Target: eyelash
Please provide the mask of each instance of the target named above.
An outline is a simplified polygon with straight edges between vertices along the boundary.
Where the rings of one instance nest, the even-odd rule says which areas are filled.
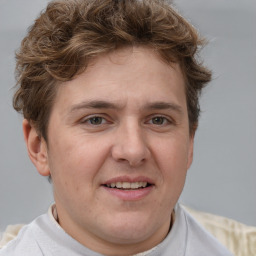
[[[157,115],[152,117],[149,119],[149,122],[153,122],[150,124],[158,126],[164,126],[170,124],[171,124],[174,122],[172,121],[168,118],[164,116],[161,115]],[[152,120],[156,119],[154,120],[159,119],[160,119],[163,121],[159,124],[152,123],[155,122]]]
[[[81,123],[84,124],[88,124],[92,126],[99,126],[108,122],[107,119],[99,115],[96,115],[87,117],[86,118],[81,120]],[[90,122],[94,120],[92,119],[96,120],[94,119],[99,119],[102,121],[98,124],[93,124]],[[104,123],[101,122],[104,120]]]
[[[106,118],[99,115],[92,115],[94,116],[89,116],[81,120],[82,125],[83,124],[87,124],[91,126],[95,126],[95,127],[103,125],[111,122],[106,119]],[[166,117],[161,115],[154,115],[149,118],[148,121],[144,122],[147,124],[148,123],[155,126],[165,126],[169,124],[174,124],[174,121],[169,118]],[[153,123],[155,122],[153,121],[157,121],[157,118],[159,122],[159,118],[161,120],[160,124]],[[100,121],[99,123],[93,124],[94,121]],[[100,120],[97,120],[98,119]]]

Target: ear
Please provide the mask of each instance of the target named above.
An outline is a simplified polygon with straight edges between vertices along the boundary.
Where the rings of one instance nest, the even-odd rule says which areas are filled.
[[[23,130],[24,138],[26,143],[28,154],[30,159],[37,169],[39,173],[43,176],[49,176],[50,172],[48,162],[47,145],[45,140],[39,135],[34,126],[30,124],[28,120],[24,119],[23,122]]]
[[[195,133],[193,133],[190,137],[189,143],[188,156],[187,166],[187,170],[189,169],[193,161],[193,157],[194,145],[194,141]]]

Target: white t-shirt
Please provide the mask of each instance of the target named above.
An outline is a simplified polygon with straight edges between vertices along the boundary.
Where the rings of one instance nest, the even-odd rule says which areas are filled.
[[[22,228],[17,237],[0,250],[0,256],[67,256],[102,256],[102,254],[97,253],[87,248],[75,240],[63,230],[55,219],[53,215],[52,207],[48,210],[48,214],[41,215],[28,225]],[[154,248],[138,255],[155,256],[225,256],[232,256],[232,254],[226,249],[210,234],[194,220],[192,216],[184,210],[181,206],[177,205],[175,209],[175,220],[171,230],[165,239],[158,245]]]

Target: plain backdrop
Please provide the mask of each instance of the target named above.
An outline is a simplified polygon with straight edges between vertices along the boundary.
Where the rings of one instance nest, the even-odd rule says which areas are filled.
[[[256,79],[256,0],[176,0],[175,2],[181,14],[188,18],[209,41],[208,46],[203,49],[202,54],[206,64],[213,70],[214,78],[202,95],[201,103],[202,111],[199,128],[196,135],[194,161],[192,166],[188,173],[186,185],[180,201],[185,204],[195,209],[229,217],[250,225],[256,225]],[[46,5],[47,0],[0,0],[0,164],[0,230],[4,229],[8,224],[27,223],[37,216],[46,212],[49,206],[53,202],[51,186],[45,178],[40,176],[28,158],[23,138],[21,124],[23,118],[12,109],[13,87],[15,83],[14,76],[15,59],[14,54],[26,32],[28,27]]]

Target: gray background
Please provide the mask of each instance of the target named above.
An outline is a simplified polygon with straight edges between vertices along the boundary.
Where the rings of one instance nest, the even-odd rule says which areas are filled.
[[[255,31],[256,19],[256,0],[176,0],[176,4],[181,13],[190,20],[209,41],[209,45],[203,50],[203,57],[207,65],[214,70],[214,79],[203,94],[201,102],[203,111],[198,132],[196,136],[194,161],[192,167],[189,171],[185,190],[181,198],[183,203],[196,209],[210,212],[229,217],[250,225],[256,225],[256,98],[256,35]],[[11,99],[13,92],[12,87],[15,83],[14,76],[14,53],[25,34],[28,27],[48,1],[44,0],[0,0],[0,123],[0,230],[4,229],[6,225],[17,223],[27,223],[40,214],[45,212],[52,201],[52,189],[47,180],[39,175],[28,159],[22,133],[21,125],[22,117],[12,110]]]

